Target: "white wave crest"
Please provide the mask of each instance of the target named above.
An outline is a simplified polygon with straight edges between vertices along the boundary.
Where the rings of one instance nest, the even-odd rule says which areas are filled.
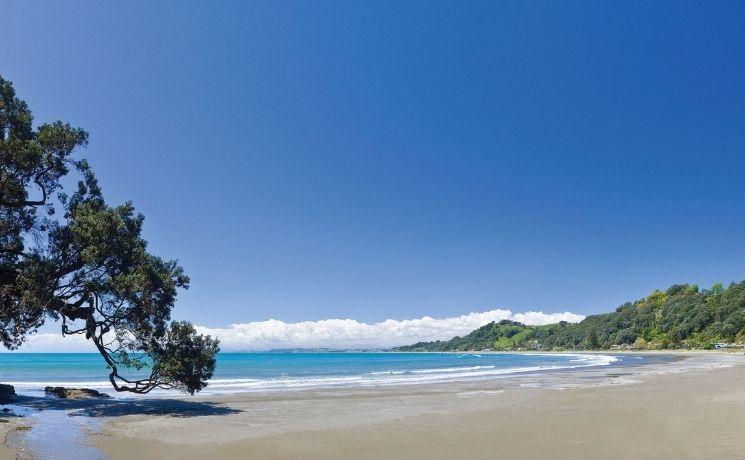
[[[540,365],[507,367],[498,367],[494,365],[403,370],[369,372],[365,374],[321,376],[254,378],[219,378],[211,379],[205,392],[214,394],[219,393],[236,393],[256,391],[274,391],[334,387],[379,386],[436,383],[488,379],[532,372],[543,372],[599,366],[606,366],[618,360],[617,356],[566,354],[556,355],[545,352],[544,356],[560,356],[570,359],[553,364],[545,363]],[[108,381],[15,381],[5,382],[13,385],[23,394],[41,394],[43,386],[81,386],[105,391],[110,388]],[[165,390],[156,390],[154,394],[165,395],[173,393]],[[115,397],[129,397],[132,395],[115,395]],[[534,357],[542,354],[530,354]]]

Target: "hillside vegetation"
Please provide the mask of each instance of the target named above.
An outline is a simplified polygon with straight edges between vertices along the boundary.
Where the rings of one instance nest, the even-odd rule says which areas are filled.
[[[528,326],[508,320],[490,323],[477,329],[464,337],[456,337],[448,341],[423,342],[396,348],[397,351],[434,351],[515,350],[606,349],[618,347],[632,347],[637,349],[712,348],[716,342],[745,343],[745,281],[731,284],[727,288],[718,283],[710,289],[700,290],[696,285],[675,285],[664,291],[656,291],[643,299],[623,304],[613,312],[589,316],[579,323],[561,323],[539,326]]]

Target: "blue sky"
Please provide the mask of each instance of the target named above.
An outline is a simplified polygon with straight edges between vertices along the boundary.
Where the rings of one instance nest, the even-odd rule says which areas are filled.
[[[387,318],[450,317],[501,307],[521,311],[596,313],[680,281],[706,285],[745,279],[745,2],[540,2],[156,2],[5,2],[0,71],[29,103],[38,121],[63,119],[91,131],[90,145],[83,153],[92,162],[110,203],[131,200],[146,217],[146,235],[154,252],[180,261],[192,278],[192,288],[182,295],[174,315],[210,327],[275,318],[290,322],[340,317],[375,323]]]

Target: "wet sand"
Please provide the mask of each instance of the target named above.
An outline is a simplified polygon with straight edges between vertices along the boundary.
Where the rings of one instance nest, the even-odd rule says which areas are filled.
[[[538,376],[528,375],[479,382],[354,389],[331,389],[190,398],[192,406],[177,408],[178,402],[168,401],[129,414],[104,417],[99,433],[90,435],[88,441],[113,459],[148,458],[182,459],[199,458],[414,458],[511,458],[515,459],[632,458],[690,459],[699,458],[743,458],[745,445],[742,427],[745,420],[745,359],[741,354],[693,353],[678,361],[641,366],[612,367]]]
[[[0,418],[0,460],[20,460],[33,459],[34,457],[26,447],[24,441],[24,436],[31,423],[25,418],[9,416],[4,413]]]
[[[6,445],[6,441],[8,434],[15,428],[15,423],[9,420],[5,419],[0,419],[0,460],[7,460],[16,458],[15,450],[12,448]]]

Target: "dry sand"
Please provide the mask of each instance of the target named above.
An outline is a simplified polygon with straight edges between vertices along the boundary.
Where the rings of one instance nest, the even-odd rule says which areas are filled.
[[[567,372],[538,377],[529,375],[480,382],[366,389],[323,390],[192,398],[199,403],[186,409],[163,410],[164,414],[137,414],[106,417],[99,434],[91,436],[90,441],[114,459],[151,458],[178,459],[221,458],[362,458],[441,459],[461,458],[560,459],[593,458],[603,459],[648,458],[664,459],[745,458],[745,356],[738,354],[689,354],[676,363]],[[163,401],[164,408],[176,403]]]

